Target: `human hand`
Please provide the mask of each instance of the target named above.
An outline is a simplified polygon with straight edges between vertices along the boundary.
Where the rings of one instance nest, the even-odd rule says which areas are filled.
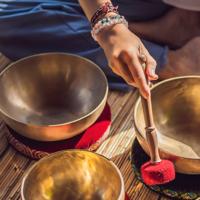
[[[103,29],[97,36],[97,40],[100,45],[104,50],[105,53],[108,60],[109,65],[113,71],[115,73],[120,76],[130,85],[137,87],[142,95],[146,98],[150,95],[149,87],[146,81],[145,75],[146,74],[149,80],[155,80],[159,77],[155,74],[156,62],[148,52],[138,37],[130,31],[125,25],[121,24],[117,24],[117,25]],[[145,62],[146,66],[145,73],[141,64]]]

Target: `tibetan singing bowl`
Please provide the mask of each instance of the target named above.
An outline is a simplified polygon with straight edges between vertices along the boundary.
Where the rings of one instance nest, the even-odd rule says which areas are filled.
[[[124,200],[125,196],[124,191],[124,184],[121,173],[114,163],[99,155],[88,151],[74,150],[69,150],[67,151],[62,151],[54,153],[49,156],[42,159],[31,167],[24,177],[22,183],[21,192],[22,200]]]
[[[80,133],[93,124],[100,115],[104,108],[106,102],[108,91],[108,87],[106,78],[104,74],[98,66],[88,60],[78,56],[61,53],[48,53],[36,55],[22,59],[8,66],[0,75],[0,112],[3,119],[8,125],[20,134],[29,138],[41,141],[55,141],[70,138]]]
[[[157,130],[160,154],[162,159],[168,159],[174,162],[177,172],[188,174],[200,174],[200,76],[186,76],[182,77],[179,77],[166,80],[155,85],[152,89],[152,102],[155,125]],[[134,118],[137,135],[140,144],[146,152],[149,154],[148,146],[145,139],[145,132],[144,130],[145,126],[140,97],[137,102],[135,107]]]

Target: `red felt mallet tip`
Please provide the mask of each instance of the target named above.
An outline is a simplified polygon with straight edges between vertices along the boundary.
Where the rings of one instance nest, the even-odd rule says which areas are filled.
[[[167,160],[161,160],[161,161],[157,163],[153,163],[150,161],[143,164],[141,168],[141,175],[143,180],[145,184],[152,186],[155,185],[159,185],[167,183],[174,180],[175,178],[175,172],[174,165],[171,161]]]

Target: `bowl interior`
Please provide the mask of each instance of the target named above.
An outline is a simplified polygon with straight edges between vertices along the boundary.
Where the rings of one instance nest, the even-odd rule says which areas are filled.
[[[68,200],[78,200],[82,199],[87,200],[115,200],[119,197],[122,186],[121,180],[118,172],[114,166],[106,159],[96,154],[90,152],[84,151],[72,150],[74,151],[66,151],[55,153],[50,156],[39,161],[28,173],[24,178],[22,186],[22,194],[23,200]]]
[[[171,79],[160,83],[152,89],[153,112],[154,116],[155,123],[158,134],[159,144],[160,148],[178,156],[189,158],[200,158],[200,92],[200,77],[194,77],[183,77]],[[144,126],[145,128],[141,103],[140,102],[136,108],[136,112],[135,119],[137,128],[144,138],[145,137]]]
[[[102,71],[93,63],[80,57],[66,54],[61,54],[52,53],[48,54],[42,54],[26,58],[10,65],[0,76],[0,108],[3,113],[23,123],[29,123],[37,125],[49,125],[60,124],[77,120],[85,116],[94,110],[102,101],[105,97],[107,90],[107,81]]]

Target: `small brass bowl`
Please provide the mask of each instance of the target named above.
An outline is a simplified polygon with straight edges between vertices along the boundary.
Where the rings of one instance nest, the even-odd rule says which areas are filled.
[[[114,163],[103,157],[97,154],[88,151],[76,150],[70,150],[66,151],[60,151],[42,159],[33,165],[28,171],[24,177],[22,182],[21,193],[22,200],[124,200],[125,196],[124,189],[124,184],[122,176],[119,170]]]
[[[200,174],[200,76],[184,76],[170,79],[163,81],[153,86],[152,90],[152,97],[153,111],[156,129],[157,129],[160,153],[162,158],[171,160],[174,162],[177,172],[188,174]],[[144,130],[145,126],[140,98],[139,97],[135,107],[134,120],[136,129],[137,137],[141,145],[145,151],[149,154],[148,146],[145,139],[145,132]]]
[[[56,141],[70,138],[80,133],[93,124],[103,111],[107,99],[108,89],[107,79],[101,69],[96,65],[90,61],[81,57],[69,54],[61,53],[46,53],[32,56],[22,59],[8,66],[0,75],[0,112],[2,117],[6,123],[20,134],[29,138],[41,141]]]

